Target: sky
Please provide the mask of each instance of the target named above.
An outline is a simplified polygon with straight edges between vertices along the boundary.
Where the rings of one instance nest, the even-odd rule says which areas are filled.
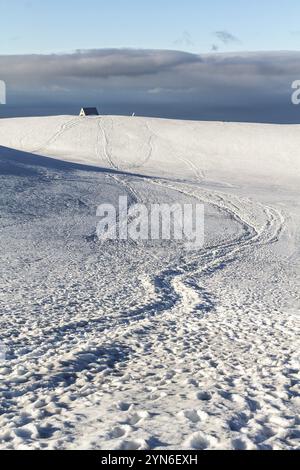
[[[1,27],[0,32],[0,54],[18,54],[64,52],[80,49],[91,49],[119,47],[158,49],[178,49],[201,53],[209,52],[211,49],[225,51],[249,51],[300,50],[300,0],[180,0],[152,0],[148,2],[137,0],[53,0],[49,1],[35,0],[0,0]]]
[[[79,106],[100,106],[100,112],[115,114],[137,114],[176,118],[270,122],[300,122],[300,108],[291,105],[291,84],[300,78],[300,0],[184,0],[153,0],[149,2],[134,0],[52,0],[48,2],[40,0],[0,0],[0,80],[5,81],[7,89],[7,106],[0,106],[0,117],[7,114],[12,106],[18,108],[17,114],[63,114],[77,112]]]

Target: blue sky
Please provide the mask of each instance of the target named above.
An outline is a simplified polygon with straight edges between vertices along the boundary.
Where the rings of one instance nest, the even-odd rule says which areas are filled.
[[[37,114],[53,107],[61,114],[77,112],[82,105],[96,105],[105,113],[154,115],[164,117],[224,120],[249,120],[263,122],[300,122],[300,110],[291,104],[291,84],[300,78],[300,0],[149,0],[0,0],[0,80],[6,81],[8,105],[22,109],[23,116],[27,107],[39,107]],[[2,106],[0,112],[7,113],[9,108]],[[205,54],[212,51],[219,53]]]
[[[201,53],[208,52],[213,48],[222,52],[235,51],[247,51],[300,50],[300,0],[212,0],[208,1],[194,0],[154,0],[147,2],[139,0],[53,0],[49,1],[35,0],[0,0],[1,27],[0,32],[0,54],[17,54],[63,52],[79,49],[118,47],[177,49]]]

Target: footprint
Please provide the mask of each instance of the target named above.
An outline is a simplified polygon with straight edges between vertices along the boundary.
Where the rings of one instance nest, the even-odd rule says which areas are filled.
[[[246,401],[245,400],[242,396],[234,393],[231,396],[231,401],[238,404],[242,406],[245,406]]]
[[[123,440],[117,450],[129,451],[132,450],[147,450],[150,448],[149,447],[146,441],[141,439],[139,440]]]
[[[212,395],[209,392],[203,391],[199,392],[198,392],[196,396],[198,400],[205,401],[209,401],[212,399]]]
[[[254,440],[256,444],[261,444],[273,437],[277,434],[277,428],[276,430],[266,426],[262,425],[261,428],[261,430],[254,436]]]
[[[255,412],[261,409],[261,406],[259,402],[255,400],[248,398],[246,398],[246,402],[251,412]]]
[[[190,379],[192,378],[188,379],[185,381],[185,385],[192,385],[196,387],[200,386],[199,385],[199,382],[194,379]]]
[[[204,422],[208,419],[208,414],[200,410],[191,409],[189,410],[185,410],[180,412],[179,415],[185,418],[193,423]]]
[[[12,431],[15,435],[16,437],[20,438],[25,441],[26,440],[35,439],[39,437],[39,435],[38,428],[32,423],[30,423],[26,425],[18,428],[13,428]]]
[[[186,441],[185,446],[186,448],[196,450],[207,450],[215,448],[218,443],[218,441],[215,437],[205,434],[201,432],[198,432],[194,434]]]
[[[245,437],[241,437],[243,438],[238,438],[234,439],[231,441],[232,447],[235,450],[240,450],[238,451],[245,450],[255,450],[256,448],[256,447],[250,440]]]
[[[133,414],[133,415],[129,417],[128,422],[131,426],[135,426],[142,421],[150,417],[149,413],[146,411],[140,411]]]
[[[113,439],[118,439],[123,437],[129,434],[129,433],[132,429],[130,426],[126,425],[122,426],[118,426],[113,429],[110,434],[110,438]]]
[[[167,395],[167,393],[165,392],[159,392],[161,393],[157,392],[159,393],[153,393],[149,395],[149,400],[153,401],[157,401],[161,399],[166,397]]]
[[[129,409],[135,405],[124,402],[119,402],[118,404],[117,402],[117,407],[120,411],[125,412],[131,410]]]
[[[226,391],[220,390],[218,393],[220,396],[221,397],[227,400],[233,401],[232,400],[232,395],[231,393]]]
[[[248,420],[248,419],[241,416],[234,416],[236,417],[232,417],[228,422],[228,425],[231,431],[236,432],[240,432],[242,428],[246,427]]]
[[[292,424],[294,421],[293,417],[289,419],[287,419],[281,416],[277,415],[272,415],[268,417],[268,422],[272,425],[278,426],[278,428],[288,428],[292,426]]]

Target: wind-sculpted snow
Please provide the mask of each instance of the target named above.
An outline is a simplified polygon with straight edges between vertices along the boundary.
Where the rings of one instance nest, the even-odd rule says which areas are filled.
[[[115,117],[83,118],[67,117],[0,120],[0,165],[1,289],[0,344],[3,350],[0,367],[0,447],[4,449],[149,449],[298,449],[300,433],[299,408],[299,193],[299,126],[273,126],[185,122]],[[129,203],[199,203],[205,205],[205,246],[196,250],[186,250],[183,242],[100,242],[96,236],[96,209],[100,203],[118,204],[119,195],[127,195]]]

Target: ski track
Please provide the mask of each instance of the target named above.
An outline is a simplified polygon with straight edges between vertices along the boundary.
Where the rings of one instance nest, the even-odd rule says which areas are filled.
[[[118,169],[117,165],[114,162],[110,153],[108,149],[108,140],[106,132],[102,123],[101,117],[98,121],[98,126],[100,131],[102,135],[103,142],[103,146],[98,139],[98,143],[97,147],[96,152],[98,156],[101,154],[102,150],[104,150],[105,159],[106,159],[109,166],[109,168],[116,169]]]
[[[73,118],[62,125],[58,131],[49,139],[39,147],[37,148],[31,149],[31,152],[36,153],[41,153],[46,151],[49,146],[53,144],[61,137],[67,132],[77,126],[82,122],[76,117],[77,118]]]
[[[186,166],[188,168],[192,170],[192,172],[195,176],[197,181],[202,182],[206,179],[204,171],[197,167],[190,159],[185,156],[185,157],[174,154],[175,159],[180,162],[183,162]],[[149,140],[150,150],[149,154],[145,160],[140,166],[144,166],[150,159],[153,151],[152,142],[154,138],[158,139],[158,135],[154,132],[148,121],[146,121],[146,125],[149,132],[150,137]],[[159,139],[162,139],[161,135]]]
[[[108,178],[127,192],[131,204],[142,201],[137,188],[140,182],[169,190],[211,206],[237,223],[243,230],[239,236],[202,250],[181,253],[168,268],[142,279],[142,292],[137,293],[136,306],[128,310],[115,306],[86,320],[78,320],[25,332],[25,336],[9,330],[3,338],[9,345],[10,366],[1,366],[1,422],[0,447],[5,448],[77,448],[84,445],[90,448],[143,449],[151,448],[214,449],[285,449],[297,447],[300,433],[300,421],[294,411],[299,395],[299,364],[298,345],[291,345],[293,328],[297,325],[298,317],[284,314],[277,305],[270,307],[263,298],[250,291],[245,305],[241,306],[235,292],[213,280],[252,253],[269,248],[280,240],[286,229],[284,214],[270,206],[230,194],[205,189],[200,185],[206,175],[185,157],[175,157],[193,170],[198,185],[165,180],[136,178],[109,174]],[[110,169],[119,170],[110,153],[106,132],[99,118],[95,151],[100,160],[104,154]],[[67,122],[41,147],[33,152],[42,152],[80,122],[78,118]],[[150,135],[148,143],[149,151],[145,159],[130,168],[142,168],[151,158],[153,133],[147,123]],[[135,248],[143,260],[144,245],[135,241]],[[17,356],[14,351],[24,349],[23,356]],[[110,411],[110,416],[103,418],[103,409]],[[181,431],[172,433],[173,427]],[[250,354],[254,357],[249,365]]]

